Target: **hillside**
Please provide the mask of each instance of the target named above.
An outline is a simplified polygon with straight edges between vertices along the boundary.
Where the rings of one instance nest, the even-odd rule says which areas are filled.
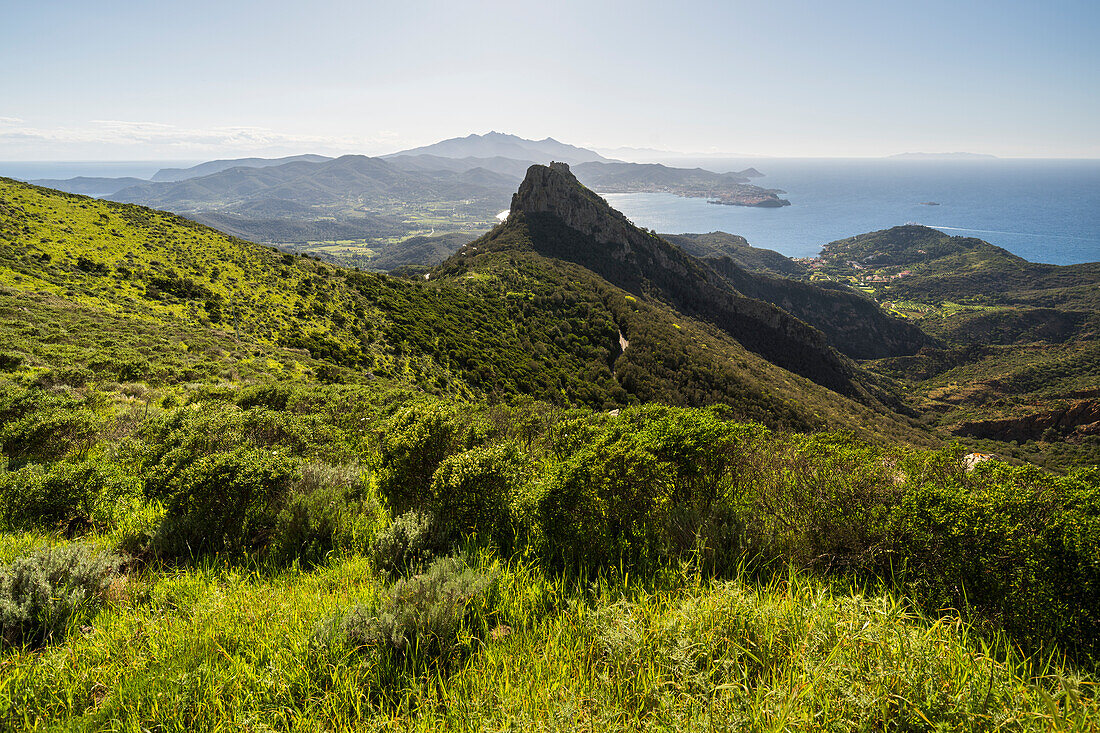
[[[428,233],[437,224],[453,230],[485,230],[516,184],[513,178],[478,167],[462,170],[404,170],[380,158],[345,156],[320,162],[299,161],[264,167],[237,167],[174,183],[149,183],[124,189],[109,197],[113,200],[173,210],[252,239],[270,242],[297,243],[349,240],[401,239],[417,232]]]
[[[517,185],[522,179],[528,167],[533,161],[522,159],[516,159],[499,156],[489,157],[449,157],[427,154],[398,154],[384,157],[389,163],[402,170],[413,171],[433,171],[446,170],[461,172],[479,168],[513,178]]]
[[[50,179],[30,180],[31,184],[78,194],[100,197],[110,195],[126,188],[145,184],[147,181],[138,178],[128,177],[113,178],[105,177],[92,177],[80,176],[75,178],[65,179]]]
[[[738,266],[746,270],[796,279],[803,278],[807,275],[806,266],[775,251],[751,246],[744,237],[719,231],[709,233],[693,234],[660,234],[662,238],[682,249],[689,254],[700,259],[717,258],[729,258]]]
[[[967,300],[977,305],[1000,306],[1052,306],[1100,310],[1100,262],[1061,266],[1029,262],[1001,248],[978,239],[950,236],[931,228],[913,224],[832,242],[822,249],[821,257],[827,266],[852,269],[849,261],[859,262],[867,276],[875,270],[888,277],[898,271],[909,270],[911,274],[882,284],[880,299],[914,300],[931,304]]]
[[[293,162],[324,162],[332,159],[331,157],[312,154],[305,154],[278,158],[248,158],[208,161],[185,169],[175,168],[164,168],[157,171],[150,180],[154,182],[176,182],[192,178],[202,177],[237,167],[259,168],[282,165]]]
[[[591,162],[574,166],[573,173],[577,178],[592,189],[605,193],[672,193],[679,196],[711,198],[714,203],[767,207],[780,207],[791,203],[779,197],[783,192],[777,189],[767,189],[749,184],[749,179],[738,173],[716,173],[699,168],[689,169],[668,167],[660,164],[646,164],[615,162]]]
[[[1061,266],[1029,262],[979,239],[950,236],[926,227],[904,226],[829,243],[823,250],[821,273],[866,284],[878,301],[907,313],[922,329],[937,336],[942,344],[914,355],[887,359],[867,366],[904,383],[929,421],[963,436],[989,439],[983,449],[1058,466],[1095,462],[1100,456],[1100,427],[1092,417],[1100,402],[1100,262]]]
[[[1093,690],[1100,594],[1096,523],[1100,475],[1093,468],[1057,474],[992,460],[968,472],[963,453],[877,401],[871,376],[829,346],[827,336],[776,307],[741,295],[713,268],[627,221],[560,167],[532,166],[506,220],[427,274],[409,279],[359,272],[236,239],[176,215],[0,180],[0,677],[0,728],[140,729],[279,728],[298,730],[549,728],[707,728],[716,720],[752,728],[815,727],[825,708],[840,729],[967,728],[976,719],[1012,720],[1017,730],[1089,729],[1100,716]],[[833,367],[810,376],[845,378],[856,400],[764,359],[768,345],[753,330]]]

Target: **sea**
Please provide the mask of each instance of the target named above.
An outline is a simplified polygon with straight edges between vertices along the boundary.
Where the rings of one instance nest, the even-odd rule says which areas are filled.
[[[981,238],[1031,261],[1058,264],[1100,261],[1100,160],[981,159],[977,160],[872,159],[708,158],[670,161],[669,165],[704,168],[721,172],[754,167],[765,175],[752,181],[762,187],[782,189],[792,206],[773,209],[708,204],[707,200],[657,193],[603,194],[608,201],[639,226],[673,234],[724,231],[743,236],[754,246],[772,249],[791,257],[815,256],[828,241],[908,223],[924,224],[954,235]],[[202,161],[35,162],[0,162],[0,175],[25,180],[82,176],[149,177],[163,167],[187,167]]]
[[[197,165],[201,160],[163,161],[0,161],[0,176],[14,178],[18,180],[65,179],[77,177],[133,177],[147,179],[163,168],[183,168]]]
[[[1100,261],[1100,160],[976,159],[972,160],[852,159],[764,159],[676,161],[678,168],[698,166],[721,172],[754,167],[765,175],[751,182],[764,187],[782,189],[792,206],[772,209],[709,204],[706,200],[659,193],[603,194],[608,201],[637,225],[672,234],[723,231],[744,236],[752,246],[772,249],[791,257],[815,256],[827,242],[908,223],[920,223],[953,235],[980,238],[1036,263],[1065,264]]]

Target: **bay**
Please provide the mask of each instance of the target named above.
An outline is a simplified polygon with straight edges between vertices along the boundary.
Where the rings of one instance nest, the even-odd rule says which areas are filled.
[[[837,239],[908,223],[924,224],[953,235],[978,237],[1031,261],[1060,264],[1100,261],[1100,161],[1012,159],[941,161],[883,159],[743,159],[719,161],[708,159],[671,162],[679,167],[697,165],[714,170],[740,170],[753,165],[766,175],[752,181],[757,185],[784,190],[792,206],[775,209],[714,205],[701,198],[685,198],[663,193],[600,194],[639,226],[674,234],[724,231],[745,236],[751,244],[795,257],[815,256],[823,245]]]

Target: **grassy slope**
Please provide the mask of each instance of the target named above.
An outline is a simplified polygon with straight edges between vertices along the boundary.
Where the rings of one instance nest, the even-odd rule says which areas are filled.
[[[512,292],[528,292],[533,283],[542,288],[533,304],[581,293],[586,320],[599,316],[629,341],[627,351],[612,355],[616,380],[642,401],[659,401],[695,406],[724,401],[739,417],[797,429],[812,429],[825,426],[849,430],[867,437],[882,436],[919,445],[936,443],[935,437],[912,428],[909,421],[885,409],[875,409],[840,395],[775,365],[741,346],[725,332],[710,324],[683,316],[656,300],[630,295],[598,278],[584,268],[525,252],[490,252],[457,257],[437,273],[459,281],[499,283],[496,287]],[[568,338],[569,328],[560,335]]]

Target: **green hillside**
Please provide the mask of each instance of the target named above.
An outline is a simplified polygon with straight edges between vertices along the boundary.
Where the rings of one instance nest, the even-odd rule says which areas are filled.
[[[860,263],[864,272],[880,270],[887,276],[907,269],[913,274],[884,283],[876,294],[880,300],[911,300],[935,304],[954,301],[986,306],[1064,307],[1096,311],[1100,306],[1100,262],[1063,266],[1032,263],[979,239],[950,236],[928,227],[908,225],[832,242],[823,248],[821,258],[834,268],[851,268],[850,261]]]
[[[170,214],[1,180],[0,208],[0,730],[241,730],[747,728],[1091,730],[1097,728],[1096,661],[1100,643],[1100,474],[1094,467],[1055,472],[992,460],[968,471],[962,446],[947,444],[907,414],[891,383],[835,352],[827,335],[773,305],[744,296],[716,271],[648,232],[626,227],[596,199],[594,218],[556,198],[552,188],[522,190],[508,220],[428,273],[405,279],[347,269],[236,239]],[[844,393],[776,363],[757,328],[841,374]]]
[[[785,277],[798,278],[804,277],[807,273],[805,266],[775,251],[751,246],[744,237],[717,231],[703,234],[660,234],[662,238],[698,258],[704,259],[728,257],[738,266],[746,270]]]
[[[1095,464],[1100,458],[1100,426],[1094,426],[1100,382],[1100,263],[1063,266],[1031,263],[979,239],[950,236],[926,227],[904,226],[829,243],[822,251],[823,272],[838,279],[860,280],[878,301],[907,314],[924,330],[940,339],[935,347],[865,365],[903,383],[927,421],[961,436],[984,438],[983,450],[1044,463],[1053,467]]]

